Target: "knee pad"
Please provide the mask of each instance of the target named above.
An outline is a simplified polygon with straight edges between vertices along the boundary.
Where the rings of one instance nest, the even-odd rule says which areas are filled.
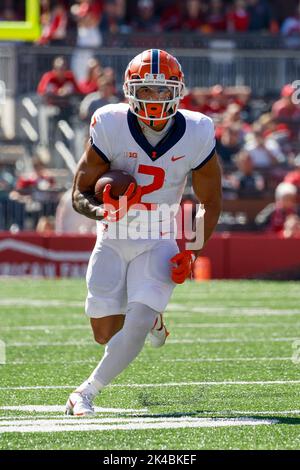
[[[138,302],[132,302],[128,304],[123,329],[125,329],[126,334],[130,335],[132,337],[145,337],[150,331],[159,312],[154,310],[148,306]]]

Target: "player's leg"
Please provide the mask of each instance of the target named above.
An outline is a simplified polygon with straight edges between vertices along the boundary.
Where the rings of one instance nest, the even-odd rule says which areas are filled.
[[[94,336],[96,342],[103,345],[107,344],[110,339],[123,327],[124,321],[124,314],[118,314],[116,315],[111,315],[106,317],[100,318],[90,318],[90,321]]]
[[[136,357],[142,349],[146,338],[153,324],[158,313],[146,305],[136,302],[132,302],[128,304],[123,328],[110,339],[106,346],[104,356],[89,378],[82,384],[69,397],[66,408],[66,414],[83,415],[93,414],[94,412],[92,401],[102,388],[106,386],[130,364]]]
[[[120,253],[105,244],[94,250],[91,256],[87,272],[87,279],[88,295],[86,301],[86,314],[89,316],[95,340],[101,344],[105,344],[123,327],[124,319],[124,313],[127,302],[126,287],[126,271],[127,265]],[[91,392],[95,393],[99,390],[92,385],[87,378],[70,396],[67,403],[66,410],[66,414],[83,415],[93,414],[94,410],[91,400]]]
[[[86,413],[83,414],[89,414],[88,407],[92,408],[92,400],[102,388],[106,386],[132,362],[142,349],[146,338],[160,312],[164,310],[174,287],[170,277],[170,258],[178,251],[176,243],[163,242],[163,246],[154,243],[151,250],[145,251],[131,261],[128,266],[127,275],[128,304],[123,328],[111,338],[106,347],[104,356],[87,381],[76,390],[83,397]]]
[[[162,240],[153,243],[153,247],[135,259],[129,268],[127,278],[127,283],[130,287],[128,294],[129,299],[138,301],[143,298],[146,303],[160,312],[164,311],[175,286],[171,279],[171,267],[170,260],[178,251],[178,246],[174,240]],[[159,313],[156,318],[148,337],[152,346],[157,348],[163,346],[169,334],[164,322],[162,313]],[[141,272],[143,272],[142,277],[141,283]]]
[[[171,279],[171,268],[170,259],[179,251],[176,242],[169,240],[151,242],[145,241],[145,249],[128,264],[127,273],[127,285],[128,305],[123,328],[111,338],[106,347],[104,356],[101,361],[87,381],[79,391],[83,391],[87,394],[94,396],[104,387],[108,384],[128,366],[140,352],[143,347],[146,337],[157,322],[157,318],[161,321],[160,312],[164,311],[175,285]],[[159,332],[163,336],[156,341],[165,341],[166,329],[158,327]]]
[[[106,346],[105,353],[101,361],[88,380],[89,383],[93,385],[90,389],[93,393],[96,388],[97,392],[107,385],[129,365],[135,358],[141,350],[144,344],[146,337],[150,330],[154,322],[158,312],[141,303],[135,302],[130,302],[127,308],[123,328],[110,339]]]

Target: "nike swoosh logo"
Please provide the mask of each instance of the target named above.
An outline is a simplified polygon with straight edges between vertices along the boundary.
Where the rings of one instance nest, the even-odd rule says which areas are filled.
[[[183,158],[185,158],[185,155],[181,156],[177,156],[179,157],[173,156],[172,156],[171,160],[174,162]]]
[[[114,211],[111,211],[112,216],[113,215],[118,213],[118,211],[119,213],[121,209],[118,209]]]

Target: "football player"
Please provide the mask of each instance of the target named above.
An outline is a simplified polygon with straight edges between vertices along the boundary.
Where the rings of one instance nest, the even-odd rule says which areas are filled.
[[[161,314],[165,309],[176,284],[184,282],[191,274],[194,254],[188,250],[178,253],[175,231],[170,220],[166,221],[159,211],[159,206],[179,204],[185,187],[187,174],[191,173],[194,193],[205,207],[204,224],[204,243],[209,239],[218,221],[221,205],[221,171],[215,151],[215,135],[213,121],[203,114],[186,110],[177,111],[185,90],[184,75],[177,59],[165,51],[154,49],[142,52],[130,62],[125,72],[124,93],[129,103],[111,104],[98,109],[92,117],[90,129],[90,142],[78,165],[73,186],[73,206],[76,211],[97,221],[97,240],[91,256],[87,272],[87,286],[86,313],[90,320],[96,342],[106,346],[102,359],[90,376],[69,396],[65,413],[78,416],[93,414],[93,398],[129,365],[141,351],[148,334],[153,346],[163,346],[168,334]],[[102,206],[93,199],[95,183],[108,169],[125,171],[135,176],[138,186],[130,185],[126,192],[126,197],[117,201],[111,198],[109,185],[105,186]],[[147,217],[138,223],[141,237],[116,238],[116,226],[125,226],[138,203],[151,214],[151,225]],[[160,232],[158,239],[150,238],[153,225],[168,223],[165,230]],[[125,199],[127,203],[124,210],[122,203]]]

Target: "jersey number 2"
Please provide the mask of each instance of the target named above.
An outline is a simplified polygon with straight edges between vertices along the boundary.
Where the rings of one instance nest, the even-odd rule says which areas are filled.
[[[163,185],[165,177],[165,172],[162,168],[146,165],[139,165],[138,169],[138,173],[154,176],[153,181],[149,184],[145,186],[142,186],[142,196],[153,192],[161,188]],[[156,204],[148,203],[143,203],[147,208],[149,210],[153,209]]]

